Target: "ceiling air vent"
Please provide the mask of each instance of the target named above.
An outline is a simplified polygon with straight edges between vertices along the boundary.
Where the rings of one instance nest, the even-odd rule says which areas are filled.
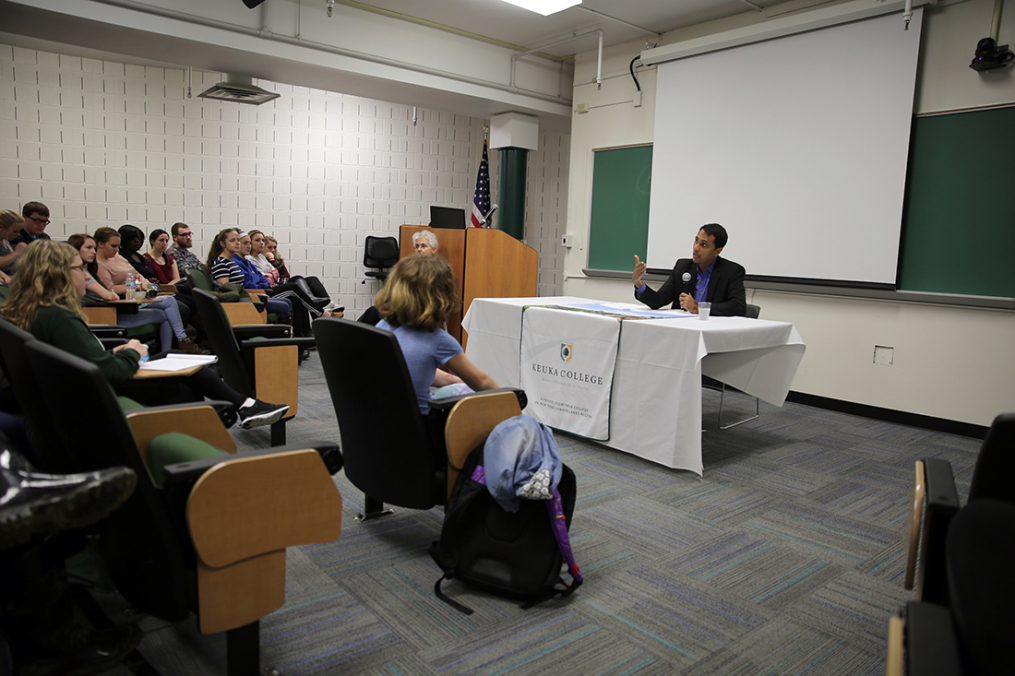
[[[252,84],[249,78],[243,79],[230,77],[225,82],[221,82],[198,95],[201,97],[254,105],[260,105],[279,97],[278,93],[270,92]]]

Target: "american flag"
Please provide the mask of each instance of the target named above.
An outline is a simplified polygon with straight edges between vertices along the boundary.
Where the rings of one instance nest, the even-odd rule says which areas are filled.
[[[489,213],[491,205],[487,141],[484,140],[482,159],[479,168],[475,190],[475,194],[471,217],[471,223],[472,227],[485,227],[483,220],[485,215]]]

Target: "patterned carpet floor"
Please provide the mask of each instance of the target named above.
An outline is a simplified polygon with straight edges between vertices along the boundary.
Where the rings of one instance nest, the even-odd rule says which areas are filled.
[[[932,455],[950,460],[964,501],[979,444],[976,440],[875,421],[792,404],[779,408],[762,403],[761,418],[724,432],[715,429],[719,394],[703,390],[703,477],[666,468],[593,443],[556,434],[563,457],[578,476],[578,499],[570,537],[587,582],[575,595],[523,610],[514,603],[445,582],[445,591],[477,611],[468,617],[436,599],[432,589],[441,572],[425,551],[438,536],[444,512],[398,509],[392,517],[362,524],[353,521],[364,499],[340,472],[335,478],[344,499],[343,536],[334,543],[289,549],[286,605],[261,621],[261,663],[291,676],[325,674],[478,676],[548,674],[627,675],[882,674],[887,620],[912,595],[902,589],[902,542],[914,460]],[[144,616],[136,618],[146,633],[139,650],[160,673],[170,676],[225,674],[225,635],[201,636],[193,621],[173,625]],[[301,367],[300,413],[288,426],[288,441],[340,438],[317,354]],[[242,448],[269,446],[267,429],[234,432]],[[754,408],[748,397],[734,394],[735,405]],[[113,594],[103,602],[122,613]]]

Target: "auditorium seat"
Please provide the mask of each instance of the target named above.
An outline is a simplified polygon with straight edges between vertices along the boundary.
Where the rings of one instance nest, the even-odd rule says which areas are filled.
[[[405,360],[394,334],[360,322],[334,318],[321,318],[314,322],[315,337],[341,434],[346,477],[365,494],[364,512],[357,519],[364,520],[391,513],[384,503],[414,509],[427,509],[445,503],[463,460],[499,422],[520,414],[525,395],[519,390],[504,389],[433,401],[429,415],[422,415]]]
[[[140,408],[118,401],[98,367],[49,345],[33,340],[25,346],[31,369],[40,380],[62,384],[41,401],[61,423],[58,429],[63,446],[73,452],[73,471],[90,471],[112,466],[129,466],[138,476],[138,486],[126,503],[98,525],[98,545],[118,592],[139,611],[170,622],[182,622],[194,611],[202,634],[226,632],[229,676],[259,675],[259,620],[285,604],[286,547],[334,541],[341,534],[341,498],[331,475],[341,468],[341,456],[334,444],[323,443],[291,448],[274,448],[235,454],[235,445],[211,406]]]

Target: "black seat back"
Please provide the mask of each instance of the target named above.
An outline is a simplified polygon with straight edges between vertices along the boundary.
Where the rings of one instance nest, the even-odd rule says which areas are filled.
[[[42,403],[45,398],[43,391],[43,381],[38,380],[31,370],[26,357],[25,346],[35,340],[33,335],[0,317],[0,365],[25,417],[25,429],[37,453],[33,459],[45,471],[66,473],[74,471],[73,464],[65,454],[62,442],[57,432],[59,427],[47,408]]]
[[[1015,473],[1015,412],[997,416],[993,422],[981,447],[971,481],[968,501],[986,498],[1015,502],[1015,490],[1012,486],[1012,478]]]
[[[192,293],[213,351],[218,358],[218,365],[222,378],[230,387],[247,396],[253,396],[253,382],[231,326],[219,299],[212,294],[199,288],[193,288]]]
[[[398,342],[391,332],[346,319],[323,318],[314,321],[314,331],[320,357],[340,429],[345,472],[350,481],[370,498],[409,508],[428,509],[442,501],[445,488],[438,475],[445,469],[443,447],[437,449],[430,435],[427,421],[420,412],[410,375]]]
[[[52,346],[32,340],[24,347],[30,368],[40,382],[59,383],[59,387],[47,387],[44,402],[51,415],[60,420],[58,432],[64,446],[74,458],[76,471],[91,471],[114,466],[128,466],[137,473],[137,486],[131,497],[100,524],[100,548],[116,587],[125,598],[140,610],[169,621],[180,621],[196,606],[195,555],[182,519],[173,519],[163,492],[155,486],[112,389],[97,366]]]

